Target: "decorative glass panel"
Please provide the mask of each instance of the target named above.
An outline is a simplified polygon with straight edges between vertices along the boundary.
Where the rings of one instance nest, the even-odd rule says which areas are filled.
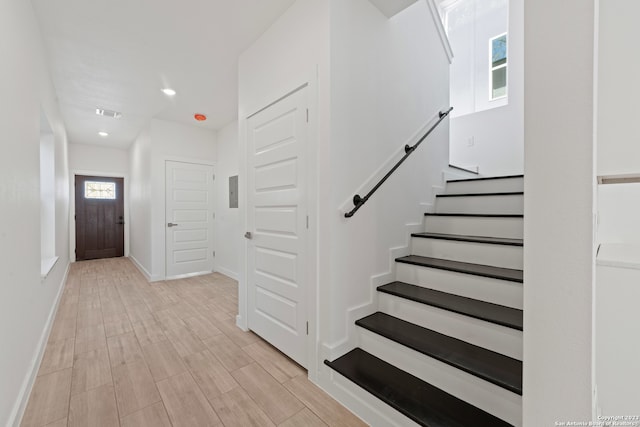
[[[85,181],[85,188],[84,197],[88,199],[105,199],[112,200],[116,199],[116,186],[115,182],[105,182]]]
[[[506,63],[507,55],[507,36],[503,35],[492,40],[492,67],[494,68],[498,66]]]

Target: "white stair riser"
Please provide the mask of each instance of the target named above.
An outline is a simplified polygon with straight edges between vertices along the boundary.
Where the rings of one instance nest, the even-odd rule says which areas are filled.
[[[490,179],[471,181],[465,181],[449,182],[446,184],[445,191],[448,194],[485,193],[504,192],[520,192],[524,191],[524,177],[515,177],[517,178],[494,179]]]
[[[523,239],[523,217],[474,217],[442,216],[427,216],[425,217],[425,232],[474,236],[488,236],[504,238],[510,238]]]
[[[362,328],[358,328],[359,334],[358,338],[360,347],[371,354],[393,365],[398,367],[432,385],[516,426],[521,426],[522,399],[519,395],[444,363],[415,351]]]
[[[513,269],[523,269],[523,246],[518,246],[482,243],[416,237],[412,237],[411,242],[411,246],[412,254],[426,257],[438,258],[471,263],[494,266]]]
[[[396,263],[396,280],[424,287],[502,305],[519,309],[523,309],[523,290],[522,283],[508,281],[432,268],[402,263]]]
[[[409,300],[384,293],[379,293],[379,310],[385,313],[409,322],[470,343],[508,356],[522,361],[523,345],[522,331],[517,330],[446,310]]]
[[[518,194],[514,195],[477,196],[443,197],[438,197],[435,206],[436,213],[459,213],[482,214],[523,214],[523,195]]]

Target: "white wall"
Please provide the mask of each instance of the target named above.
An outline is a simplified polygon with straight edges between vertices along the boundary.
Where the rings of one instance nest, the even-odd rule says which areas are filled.
[[[640,244],[640,227],[638,220],[640,213],[640,183],[631,183],[627,184],[598,185],[598,228],[597,239],[598,243],[619,243]]]
[[[20,0],[8,0],[0,3],[0,54],[3,58],[0,73],[3,93],[0,99],[0,145],[4,153],[0,158],[0,339],[3,344],[0,374],[0,425],[18,424],[28,397],[48,335],[53,313],[68,266],[68,182],[67,139],[46,62],[43,45],[36,18],[30,3]],[[40,276],[40,255],[41,251],[39,169],[40,123],[41,107],[48,119],[55,138],[55,252],[60,258],[44,281]]]
[[[598,185],[598,222],[597,243],[602,244],[597,263],[602,264],[603,260],[616,262],[633,260],[636,264],[635,268],[598,265],[596,291],[596,344],[595,365],[598,395],[597,406],[606,417],[636,411],[640,406],[638,393],[631,389],[629,378],[637,378],[639,371],[637,357],[638,346],[628,338],[636,335],[634,317],[639,294],[638,248],[640,244],[640,227],[638,220],[640,209],[640,183]],[[598,175],[640,175],[640,141],[637,131],[637,100],[640,95],[640,87],[637,83],[640,70],[640,55],[634,42],[640,34],[636,19],[640,11],[640,3],[630,0],[600,1],[599,9],[598,60],[598,128],[597,167]]]
[[[592,415],[592,321],[594,269],[594,188],[595,178],[594,155],[594,2],[538,0],[525,2],[525,189],[524,270],[524,366],[523,402],[524,427],[552,426],[557,421],[589,421]],[[549,68],[549,64],[563,65]]]
[[[640,13],[640,2],[632,0],[608,0],[600,2],[599,35],[598,112],[598,175],[640,174],[640,135],[637,130],[638,112],[637,101],[640,96],[640,86],[637,82],[640,74],[640,54],[638,54],[637,42],[640,31],[636,20]]]
[[[151,278],[152,265],[151,234],[151,151],[150,128],[146,127],[140,134],[133,143],[129,151],[130,165],[129,199],[130,215],[129,219],[130,227],[130,257],[147,278]]]
[[[216,225],[215,238],[216,254],[215,265],[216,271],[236,279],[239,277],[240,249],[243,233],[240,221],[239,208],[229,208],[229,177],[239,175],[239,158],[238,121],[233,121],[220,130],[217,137],[216,197]]]
[[[164,278],[166,273],[165,264],[166,258],[165,245],[166,226],[165,215],[165,164],[167,160],[171,160],[207,164],[213,164],[216,160],[216,132],[204,128],[200,128],[152,118],[150,130],[151,146],[151,187],[151,243],[152,259],[151,276],[152,280],[160,280]]]
[[[598,175],[640,175],[640,138],[637,131],[637,114],[636,101],[640,96],[640,86],[637,82],[640,71],[640,55],[634,42],[640,34],[635,17],[640,13],[640,2],[629,0],[614,0],[601,3],[599,10],[598,111]],[[602,243],[611,242],[620,242],[640,244],[640,226],[637,221],[640,210],[640,184],[624,184],[600,185],[598,201],[599,220],[598,241]]]
[[[508,104],[500,107],[469,113],[468,109],[463,110],[463,116],[454,103],[454,117],[451,122],[450,162],[455,165],[465,167],[478,167],[479,173],[484,176],[523,174],[524,167],[524,0],[509,0],[508,56]],[[482,80],[486,84],[475,92],[488,98],[488,75]],[[454,47],[454,62],[464,60]],[[489,51],[487,45],[483,52]],[[487,52],[482,58],[489,57]],[[489,67],[487,62],[483,68]],[[503,102],[499,100],[491,102]]]
[[[506,0],[500,0],[488,2],[481,0],[466,0],[454,4],[447,14],[447,33],[454,55],[450,70],[451,85],[450,90],[452,104],[456,107],[452,113],[452,118],[502,106],[507,104],[507,98],[490,99],[490,63],[491,51],[490,40],[495,37],[508,32],[509,26],[509,14],[510,2]],[[507,49],[513,51],[510,45],[512,39],[508,33],[507,38]],[[508,51],[507,59],[509,64],[511,58]],[[523,31],[521,24],[518,31]]]
[[[348,311],[363,305],[365,311],[375,311],[375,290],[372,276],[391,272],[393,267],[391,248],[408,246],[410,231],[406,223],[421,224],[426,207],[420,203],[433,203],[432,185],[441,185],[442,173],[448,162],[448,130],[445,122],[426,141],[351,219],[345,219],[339,210],[345,201],[349,201],[360,186],[418,130],[441,110],[449,107],[449,63],[430,15],[426,2],[418,2],[389,20],[366,0],[336,1],[331,6],[331,120],[330,159],[321,178],[330,180],[332,191],[328,213],[331,232],[330,244],[323,250],[330,255],[330,269],[320,268],[322,274],[320,283],[329,288],[330,309],[325,320],[330,326],[321,337],[328,349],[348,338],[353,339],[354,318],[347,315]],[[363,192],[369,191],[372,182]]]
[[[81,144],[73,143],[69,145],[69,166],[71,171],[110,173],[120,176],[128,176],[130,163],[129,158],[129,152],[125,150],[86,144]]]

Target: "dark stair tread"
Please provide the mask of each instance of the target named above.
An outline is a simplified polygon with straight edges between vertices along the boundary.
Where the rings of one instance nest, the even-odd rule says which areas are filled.
[[[437,194],[436,197],[472,197],[495,196],[499,196],[518,195],[522,195],[525,193],[521,191],[517,192],[498,192],[476,193],[451,194],[446,193],[444,194]]]
[[[461,213],[425,213],[424,216],[436,216],[459,217],[478,217],[499,218],[522,218],[525,216],[522,214],[483,214]]]
[[[479,181],[492,180],[505,179],[522,178],[525,176],[523,175],[507,175],[503,176],[482,177],[470,178],[465,178],[459,179],[447,180],[447,182],[458,182]]]
[[[325,364],[390,406],[422,426],[429,427],[457,427],[480,426],[507,427],[512,425],[452,395],[368,353],[360,348],[356,349],[331,362],[325,360]]]
[[[424,257],[415,255],[410,255],[396,259],[397,262],[427,267],[452,271],[462,273],[504,280],[523,283],[523,270],[510,269],[485,265],[468,263],[437,258]]]
[[[473,236],[449,234],[424,232],[422,233],[413,233],[411,236],[421,238],[428,238],[444,240],[463,241],[468,242],[479,243],[496,244],[514,246],[523,246],[523,239],[503,238],[479,236]]]
[[[356,321],[357,325],[393,341],[473,375],[518,394],[522,396],[522,362],[513,358],[498,353],[405,321],[381,312],[378,312]]]
[[[377,287],[378,291],[413,301],[457,313],[499,325],[522,331],[523,329],[523,314],[522,310],[491,303],[422,287],[398,281],[397,281]]]

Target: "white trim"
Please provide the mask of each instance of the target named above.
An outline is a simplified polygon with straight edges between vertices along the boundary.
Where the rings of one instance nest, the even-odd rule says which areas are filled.
[[[405,145],[412,145],[416,143],[418,139],[424,135],[427,131],[439,117],[439,113],[437,113],[425,123],[397,149],[393,152],[389,158],[362,183],[355,191],[349,194],[358,194],[364,197],[364,196],[375,184],[378,181],[399,161],[401,157],[405,155]],[[340,205],[339,209],[340,215],[344,221],[348,220],[344,216],[345,213],[350,211],[353,207],[352,195]],[[446,110],[445,106],[442,110]]]
[[[236,326],[240,329],[245,332],[248,332],[249,330],[247,326],[247,322],[246,318],[238,314],[236,317]]]
[[[39,370],[45,351],[55,317],[67,279],[70,267],[70,262],[67,264],[65,272],[59,285],[58,292],[49,314],[47,321],[43,330],[35,353],[32,359],[30,371],[25,378],[13,408],[10,414],[7,426],[12,426],[17,427],[21,424],[23,416]]]
[[[380,400],[376,397],[325,365],[324,367],[322,381],[316,384],[323,390],[351,411],[357,416],[362,419],[365,423],[374,427],[408,427],[419,426],[416,423]]]
[[[115,178],[123,178],[123,188],[124,192],[123,196],[124,222],[124,256],[128,258],[130,251],[130,232],[129,225],[130,221],[129,212],[129,174],[121,172],[102,172],[78,169],[74,169],[70,171],[69,187],[70,185],[69,204],[69,256],[70,262],[76,262],[76,243],[75,202],[75,178],[77,175],[86,176],[91,176]]]
[[[318,65],[314,65],[308,72],[303,81],[292,81],[289,87],[282,90],[269,99],[263,99],[247,108],[247,113],[239,115],[239,177],[238,185],[240,190],[239,207],[239,213],[244,230],[247,230],[248,219],[247,204],[247,191],[243,191],[247,186],[247,126],[248,118],[270,105],[277,99],[281,99],[283,94],[290,94],[305,87],[307,91],[307,106],[309,113],[309,119],[307,125],[307,212],[310,221],[307,233],[307,269],[306,274],[307,284],[306,301],[309,330],[307,337],[307,361],[308,379],[313,380],[317,379],[321,368],[318,362],[319,345],[318,338],[321,326],[319,322],[320,306],[318,271],[319,256],[318,251],[319,240],[318,229],[319,203],[319,173],[317,161],[320,149],[318,85],[319,75]],[[236,324],[241,330],[248,331],[248,318],[247,255],[248,247],[247,240],[243,239],[241,248],[240,265],[238,277],[238,307],[239,313],[236,317]]]
[[[151,275],[144,267],[133,255],[129,255],[128,257],[132,262],[137,269],[141,272],[146,279],[147,281],[151,282],[152,280],[151,281],[152,276]]]
[[[435,26],[437,30],[441,43],[447,57],[449,64],[453,62],[454,54],[452,48],[438,10],[435,0],[425,0],[428,6]]]
[[[237,281],[239,280],[239,274],[228,269],[223,267],[217,266],[214,271],[224,275]]]
[[[53,269],[57,262],[59,258],[58,256],[54,256],[54,257],[46,259],[42,259],[41,262],[41,281],[43,281],[44,282],[47,278],[49,274]]]
[[[171,156],[163,156],[164,165],[168,161],[201,165],[211,166],[215,167],[217,163],[216,161],[211,161],[198,159],[189,157]]]
[[[210,274],[214,271],[202,271],[200,272],[196,272],[177,275],[171,276],[165,276],[165,280],[175,280],[188,278],[201,276]]]
[[[166,183],[166,172],[167,162],[175,162],[207,166],[212,167],[214,176],[216,175],[217,169],[217,161],[202,160],[188,157],[172,156],[165,156],[162,158],[163,166],[163,180],[162,203],[163,207],[162,218],[163,236],[160,240],[158,250],[162,252],[162,259],[164,264],[162,270],[162,275],[151,276],[150,282],[156,281],[169,280],[180,278],[179,276],[167,276],[168,259],[167,254],[167,229],[165,226],[167,222],[166,213],[167,200],[166,196],[167,192]],[[217,217],[213,217],[211,228],[213,238],[208,251],[212,252],[216,250],[215,233]],[[212,210],[214,214],[216,210],[215,198],[216,194],[216,186],[214,181],[210,189],[214,200]],[[202,274],[207,274],[216,270],[216,260],[214,255],[212,260],[211,269],[208,273],[197,273],[197,275]],[[153,216],[152,214],[151,236],[152,242],[154,233],[153,228]],[[153,261],[154,254],[152,250],[151,256]]]

